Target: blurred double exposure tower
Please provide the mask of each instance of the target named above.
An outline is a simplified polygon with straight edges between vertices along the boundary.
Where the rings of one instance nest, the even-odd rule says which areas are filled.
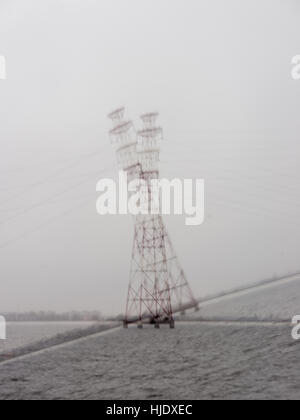
[[[125,328],[131,323],[137,323],[141,329],[144,322],[150,322],[157,328],[163,323],[169,323],[171,328],[174,328],[174,313],[193,307],[197,308],[197,304],[175,253],[160,212],[160,203],[153,202],[155,196],[152,192],[151,180],[159,180],[159,168],[160,142],[162,138],[162,129],[155,124],[159,113],[149,113],[141,116],[142,130],[136,131],[132,121],[124,120],[125,108],[119,108],[107,116],[112,120],[113,127],[109,134],[115,149],[120,169],[127,173],[128,181],[143,180],[143,186],[140,190],[141,200],[148,204],[150,210],[151,205],[156,208],[158,214],[140,214],[135,216],[134,231],[134,239],[132,253],[130,277],[124,323]]]

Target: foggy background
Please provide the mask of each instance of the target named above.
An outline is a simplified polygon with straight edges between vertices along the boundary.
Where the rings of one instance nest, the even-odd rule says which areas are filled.
[[[96,183],[100,177],[117,176],[116,160],[107,133],[111,126],[105,115],[116,107],[126,105],[128,118],[138,119],[140,113],[158,110],[165,137],[161,157],[161,175],[168,177],[204,177],[206,184],[206,216],[204,226],[186,228],[183,217],[165,217],[171,238],[196,297],[299,269],[300,222],[299,217],[300,192],[299,185],[300,83],[291,79],[291,58],[300,53],[299,0],[141,0],[0,0],[0,51],[7,59],[7,80],[0,83],[0,311],[55,310],[99,310],[108,315],[120,313],[124,308],[128,284],[133,230],[131,216],[100,217],[96,212]]]

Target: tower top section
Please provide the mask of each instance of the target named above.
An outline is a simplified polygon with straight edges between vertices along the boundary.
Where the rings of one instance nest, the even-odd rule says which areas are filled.
[[[161,127],[157,126],[156,127],[156,122],[159,115],[159,113],[157,112],[151,112],[153,113],[148,113],[141,115],[141,119],[143,123],[143,125],[142,129],[137,132],[138,138],[139,136],[139,140],[140,146],[142,142],[144,146],[148,145],[159,147],[159,141],[163,139],[162,138],[163,132]]]
[[[108,118],[112,120],[113,126],[114,127],[118,126],[122,121],[124,121],[125,108],[123,107],[121,107],[117,109],[108,114]]]
[[[144,128],[146,129],[155,127],[156,121],[159,115],[159,113],[157,112],[152,112],[150,113],[146,113],[141,115],[141,117],[140,117],[143,122]]]
[[[113,128],[109,131],[111,141],[114,145],[117,157],[117,160],[120,168],[125,171],[132,171],[136,170],[137,174],[140,172],[138,159],[138,155],[136,150],[137,146],[136,132],[132,121],[130,120],[128,121],[124,120],[125,111],[124,107],[116,109],[107,116],[112,120]]]
[[[113,143],[117,144],[117,147],[123,147],[134,142],[135,142],[135,138],[134,129],[132,121],[128,120],[128,121],[124,120],[125,108],[121,107],[112,112],[108,114],[108,118],[112,120],[113,128],[109,132],[112,142]]]
[[[142,169],[144,173],[148,173],[153,174],[157,179],[159,170],[158,165],[159,161],[160,149],[160,141],[162,138],[162,128],[157,126],[156,123],[159,114],[156,112],[152,112],[141,115],[140,119],[141,118],[143,125],[142,129],[137,132],[137,150]]]

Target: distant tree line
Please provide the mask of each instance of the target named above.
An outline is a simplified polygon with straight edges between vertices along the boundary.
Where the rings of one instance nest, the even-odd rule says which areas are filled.
[[[20,313],[14,312],[10,312],[2,314],[8,322],[75,322],[79,322],[83,321],[87,322],[100,321],[105,320],[102,314],[98,311],[74,311],[61,313],[57,313],[52,311],[39,311],[37,312],[32,311],[28,312]]]

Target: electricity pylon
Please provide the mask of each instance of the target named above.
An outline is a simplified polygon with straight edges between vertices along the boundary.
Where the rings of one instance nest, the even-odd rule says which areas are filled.
[[[135,217],[134,240],[132,253],[130,277],[124,323],[125,328],[129,323],[138,323],[140,328],[147,320],[158,328],[161,323],[168,322],[171,328],[175,328],[173,314],[191,307],[197,308],[197,303],[175,253],[160,212],[160,203],[155,203],[158,208],[158,214],[140,214]],[[136,133],[132,121],[124,121],[124,107],[108,114],[113,123],[113,128],[110,132],[111,139],[115,146],[118,162],[121,169],[127,173],[128,181],[137,180],[142,180],[145,187],[141,191],[141,200],[148,204],[149,210],[155,207],[153,201],[152,180],[159,180],[159,169],[160,141],[162,137],[162,129],[156,126],[157,113],[150,113],[140,116],[144,127]]]

